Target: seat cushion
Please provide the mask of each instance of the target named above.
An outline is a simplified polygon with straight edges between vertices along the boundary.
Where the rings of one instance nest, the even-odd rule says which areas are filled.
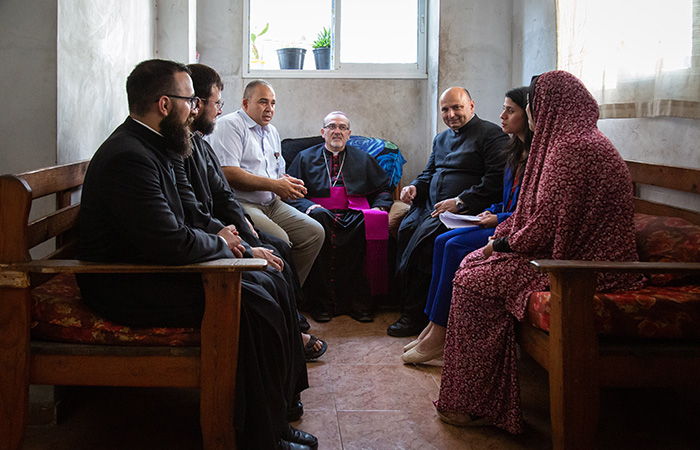
[[[638,290],[609,293],[597,293],[594,297],[594,318],[597,331],[602,335],[625,337],[637,337],[661,339],[700,338],[700,285],[649,286]],[[550,324],[550,297],[551,293],[547,291],[531,293],[525,320],[533,326],[548,332]]]
[[[636,230],[637,250],[640,261],[657,262],[700,262],[700,227],[680,218],[657,216],[641,214],[635,214],[634,222]],[[646,275],[650,285],[663,286],[686,277],[688,275],[654,274]]]
[[[198,346],[200,342],[200,330],[192,328],[134,328],[116,324],[97,315],[82,302],[79,288],[73,274],[60,274],[32,290],[32,339],[84,344],[135,346]]]

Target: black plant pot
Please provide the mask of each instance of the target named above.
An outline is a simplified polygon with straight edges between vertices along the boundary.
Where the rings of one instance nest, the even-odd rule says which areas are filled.
[[[319,48],[313,48],[316,70],[329,70],[331,67],[331,47],[321,47]]]
[[[277,50],[278,57],[280,69],[288,70],[289,69],[296,69],[298,70],[303,69],[306,49],[296,48],[282,48]]]

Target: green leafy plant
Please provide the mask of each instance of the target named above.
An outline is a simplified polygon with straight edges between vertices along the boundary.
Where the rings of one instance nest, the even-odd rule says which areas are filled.
[[[266,23],[266,24],[263,30],[257,34],[251,33],[250,37],[252,49],[253,57],[254,60],[258,60],[260,59],[260,55],[258,49],[255,44],[256,39],[267,32],[269,27],[269,23]]]
[[[318,33],[317,39],[313,43],[313,48],[317,48],[330,47],[331,45],[331,36],[330,29],[324,27],[322,31]]]

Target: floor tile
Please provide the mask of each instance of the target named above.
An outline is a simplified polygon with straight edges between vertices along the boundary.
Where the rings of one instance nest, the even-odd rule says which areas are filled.
[[[418,412],[404,411],[339,411],[338,415],[343,445],[343,450],[388,450],[392,449],[411,450],[428,450],[461,449],[468,450],[472,449],[461,429],[449,426],[442,423],[433,412],[418,410]]]
[[[399,363],[393,366],[367,365],[338,365],[332,367],[331,378],[333,385],[335,402],[337,410],[399,410],[432,409],[432,401],[437,398],[437,387],[429,374],[422,372],[408,369]]]
[[[310,320],[313,334],[329,342],[328,351],[317,361],[307,364],[310,386],[301,396],[305,412],[301,420],[292,425],[319,437],[319,450],[546,450],[552,448],[549,415],[548,373],[525,354],[519,363],[525,433],[515,436],[493,427],[459,428],[442,423],[437,417],[432,402],[439,394],[442,359],[419,365],[404,365],[401,360],[402,347],[413,338],[394,338],[386,335],[386,327],[398,318],[398,313],[381,312],[371,324],[361,324],[346,316],[336,317],[330,323],[318,324]],[[23,450],[86,450],[96,448],[104,450],[148,450],[164,448],[171,450],[198,450],[202,447],[199,426],[198,395],[197,390],[128,388],[77,388],[72,413],[57,427],[29,428]],[[604,389],[601,393],[601,411],[595,446],[600,450],[636,449],[690,450],[699,448],[696,430],[700,422],[700,389]]]

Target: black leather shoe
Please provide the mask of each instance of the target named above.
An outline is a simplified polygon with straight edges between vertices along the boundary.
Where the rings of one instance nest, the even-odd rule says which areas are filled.
[[[359,322],[364,323],[369,323],[373,322],[374,318],[372,313],[366,311],[362,312],[360,312],[352,311],[350,315],[353,319]]]
[[[307,320],[305,316],[303,316],[299,311],[298,313],[298,319],[300,331],[304,333],[310,330],[310,325]]]
[[[288,408],[287,413],[287,422],[295,422],[299,420],[302,416],[304,412],[302,403],[300,400],[300,396],[301,395],[297,394],[294,399],[292,405]]]
[[[314,450],[316,450],[318,446],[318,439],[314,436],[310,434],[300,430],[296,429],[289,424],[287,428],[282,434],[282,440],[294,443],[305,445]]]
[[[316,450],[311,447],[306,445],[305,445],[297,443],[281,440],[278,446],[278,450]]]
[[[406,337],[416,335],[418,334],[427,326],[428,322],[427,318],[422,318],[418,319],[403,314],[396,322],[387,328],[387,335],[395,337]]]
[[[319,323],[323,323],[331,321],[332,317],[333,317],[331,313],[330,312],[322,311],[318,311],[320,312],[315,312],[310,315],[313,319],[313,320]]]

